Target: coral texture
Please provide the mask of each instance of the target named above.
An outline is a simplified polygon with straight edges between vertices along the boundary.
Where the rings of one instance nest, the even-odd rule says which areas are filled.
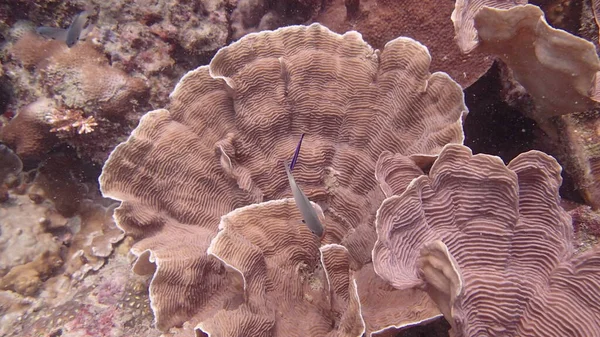
[[[0,290],[9,290],[25,296],[33,296],[38,292],[43,282],[57,269],[62,266],[63,262],[58,253],[58,252],[51,253],[46,251],[28,263],[14,267],[5,275],[0,280]]]
[[[512,70],[515,78],[527,91],[532,97],[536,105],[535,114],[531,117],[540,123],[552,116],[585,111],[600,99],[600,93],[596,82],[600,64],[594,45],[590,42],[561,30],[554,29],[548,25],[540,8],[532,5],[524,5],[505,10],[489,8],[482,8],[474,18],[481,49],[496,55],[504,61]]]
[[[51,126],[46,120],[46,116],[50,114],[55,108],[55,103],[50,99],[46,98],[42,98],[22,108],[21,108],[15,116],[9,123],[0,129],[0,140],[8,145],[14,150],[17,155],[23,159],[40,159],[48,151],[52,148],[57,141],[56,137],[50,132]]]
[[[369,47],[355,31],[338,36],[318,23],[247,35],[239,41],[219,51],[209,66],[190,71],[172,92],[169,110],[156,110],[145,115],[128,140],[116,148],[105,165],[100,180],[103,195],[123,201],[115,213],[118,225],[137,240],[131,251],[139,257],[133,270],[139,273],[154,273],[150,293],[158,329],[166,329],[189,321],[194,325],[206,319],[239,297],[235,272],[227,270],[219,260],[205,253],[217,230],[221,216],[243,206],[289,196],[290,192],[282,162],[292,154],[301,133],[307,133],[294,176],[309,198],[321,207],[325,214],[323,243],[340,243],[348,249],[351,269],[368,271],[375,234],[373,224],[376,210],[384,196],[375,177],[375,165],[383,150],[418,156],[437,154],[445,144],[463,142],[462,120],[466,114],[461,88],[444,73],[429,74],[430,57],[425,47],[409,38],[398,38],[388,43],[380,54]],[[377,331],[405,320],[400,316],[365,322],[368,331]],[[358,293],[373,291],[368,283],[363,287],[358,282]],[[374,306],[370,312],[392,312]],[[410,307],[410,303],[402,302],[393,305]]]
[[[142,79],[129,76],[122,71],[110,66],[106,57],[89,42],[80,42],[70,48],[59,41],[47,40],[33,33],[27,33],[16,42],[12,49],[14,55],[25,66],[35,66],[41,74],[43,84],[51,95],[60,97],[60,102],[69,107],[83,109],[88,112],[109,117],[121,115],[132,109],[133,103],[137,99],[143,97],[147,91],[146,85]],[[42,45],[41,49],[37,46]]]
[[[59,251],[60,243],[54,240],[52,234],[46,232],[44,223],[39,220],[49,216],[48,209],[50,206],[48,202],[37,204],[33,203],[27,196],[11,195],[9,199],[4,203],[0,204],[0,222],[2,225],[0,236],[0,276],[7,274],[12,268],[32,262],[37,257],[47,252],[55,253]]]
[[[294,225],[293,219],[301,217],[292,199],[281,199],[239,208],[222,217],[218,233],[208,249],[208,253],[218,258],[227,266],[239,272],[243,285],[244,302],[233,310],[222,310],[209,320],[200,324],[200,330],[211,336],[237,336],[250,334],[254,336],[289,336],[296,335],[319,336],[361,336],[365,330],[355,280],[350,274],[348,256],[343,246],[337,246],[343,251],[337,254],[332,251],[320,258],[318,237],[314,235],[304,226]],[[298,316],[311,324],[298,325]],[[324,245],[325,250],[335,249]]]
[[[600,251],[596,248],[577,256],[572,245],[573,230],[570,217],[559,204],[558,189],[561,183],[561,168],[553,158],[541,152],[531,151],[520,155],[507,166],[497,157],[485,155],[473,155],[467,147],[452,144],[445,147],[427,175],[415,179],[403,193],[386,199],[379,210],[376,222],[378,237],[373,254],[376,272],[398,289],[423,285],[452,325],[452,336],[496,335],[515,336],[595,336],[600,334],[600,312],[596,304],[600,298],[595,290],[600,284]]]
[[[431,71],[442,71],[447,73],[464,88],[468,87],[483,75],[489,68],[493,61],[493,57],[477,51],[467,54],[462,53],[458,47],[454,38],[455,33],[452,23],[449,18],[454,8],[453,1],[432,1],[410,0],[397,1],[383,0],[372,0],[354,1],[337,0],[325,2],[324,8],[314,17],[314,21],[318,22],[339,33],[343,33],[349,30],[355,30],[361,33],[366,42],[378,49],[383,49],[386,43],[400,36],[406,36],[414,39],[427,46],[431,54]],[[361,3],[353,10],[352,3]]]
[[[565,143],[563,151],[568,163],[567,169],[571,172],[585,201],[595,209],[600,209],[600,112],[596,109],[582,113],[572,114],[561,116],[560,121],[560,139]]]
[[[29,336],[75,336],[88,337],[111,336],[139,336],[158,337],[161,333],[151,328],[152,315],[147,295],[147,283],[144,278],[128,272],[130,265],[124,251],[111,258],[109,264],[80,282],[71,283],[67,276],[59,275],[47,280],[39,297],[25,297],[9,291],[0,291],[0,335],[8,337]]]
[[[456,0],[454,10],[451,15],[451,20],[453,21],[456,37],[456,41],[460,49],[465,53],[470,53],[476,48],[479,42],[478,33],[474,23],[474,18],[482,8],[486,7],[489,9],[509,9],[515,6],[528,4],[528,0]]]

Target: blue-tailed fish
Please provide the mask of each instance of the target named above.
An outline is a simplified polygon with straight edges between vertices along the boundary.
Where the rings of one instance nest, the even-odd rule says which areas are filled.
[[[295,202],[301,214],[304,219],[304,222],[307,226],[313,233],[319,237],[322,237],[323,233],[323,227],[314,208],[306,196],[296,183],[294,178],[291,172],[287,161],[285,161],[284,165]]]
[[[45,37],[54,39],[65,42],[69,48],[73,46],[77,41],[85,36],[91,29],[94,25],[89,25],[86,29],[86,24],[90,15],[90,11],[83,11],[75,16],[73,20],[68,29],[64,29],[52,27],[40,27],[35,30],[40,34]]]
[[[301,137],[297,146],[295,150],[294,155],[291,162],[290,167],[290,171],[294,171],[293,170],[296,164],[299,154],[302,142],[304,137],[304,133],[302,133]]]

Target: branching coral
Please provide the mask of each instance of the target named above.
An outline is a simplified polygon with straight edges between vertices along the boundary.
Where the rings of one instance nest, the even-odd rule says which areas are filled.
[[[472,155],[468,148],[458,145],[448,145],[441,153],[428,174],[414,180],[404,192],[386,199],[378,211],[377,222],[378,239],[373,252],[375,271],[399,290],[423,285],[452,326],[452,336],[494,335],[519,336],[594,336],[600,334],[600,312],[596,304],[600,298],[595,290],[600,284],[600,251],[596,248],[577,257],[572,246],[573,231],[570,218],[559,204],[558,189],[561,183],[560,167],[554,159],[540,152],[532,151],[522,154],[505,166],[499,158],[485,155]]]
[[[47,122],[52,125],[51,132],[55,132],[61,134],[68,134],[74,131],[78,134],[84,134],[92,132],[97,125],[97,124],[93,116],[84,117],[81,111],[70,109],[64,109],[62,110],[54,109],[50,115],[46,117]]]
[[[220,217],[240,207],[261,202],[280,199],[291,194],[281,161],[292,154],[300,133],[306,133],[299,162],[293,173],[308,196],[324,210],[325,243],[341,243],[348,251],[351,271],[366,272],[364,285],[357,282],[359,298],[370,292],[389,297],[396,293],[398,301],[363,305],[362,310],[373,314],[365,322],[368,332],[415,322],[415,316],[406,316],[412,305],[427,308],[417,311],[417,322],[431,317],[431,305],[422,292],[399,293],[383,282],[367,281],[377,277],[370,269],[371,248],[375,240],[373,224],[376,209],[384,196],[375,177],[375,165],[384,149],[409,155],[435,155],[446,144],[463,142],[462,121],[466,113],[461,88],[444,73],[429,74],[430,57],[425,47],[409,38],[399,38],[389,42],[382,52],[374,52],[355,31],[338,36],[317,23],[307,27],[297,26],[249,35],[219,51],[208,67],[201,67],[185,75],[172,94],[169,110],[156,110],[145,115],[128,140],[116,148],[105,165],[100,180],[103,195],[123,201],[115,213],[118,225],[137,240],[131,251],[139,257],[133,270],[139,273],[154,273],[150,293],[158,329],[166,329],[190,321],[192,326],[208,319],[239,297],[236,273],[227,270],[219,260],[205,253],[216,233]],[[387,310],[383,305],[407,310]],[[382,289],[369,289],[374,283]]]

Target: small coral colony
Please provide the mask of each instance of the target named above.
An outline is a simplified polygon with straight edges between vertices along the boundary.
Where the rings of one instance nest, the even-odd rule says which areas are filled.
[[[598,0],[570,1],[481,0],[471,1],[321,1],[211,0],[192,2],[169,0],[120,2],[71,0],[63,2],[21,0],[0,5],[0,113],[0,336],[547,336],[600,337],[600,113]]]

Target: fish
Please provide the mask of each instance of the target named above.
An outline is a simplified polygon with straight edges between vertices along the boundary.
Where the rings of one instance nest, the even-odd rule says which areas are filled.
[[[290,170],[290,167],[287,159],[284,163],[285,168],[289,182],[296,205],[300,212],[303,218],[303,221],[309,229],[313,233],[319,237],[322,237],[323,233],[323,227],[314,208],[311,204],[309,200],[300,188],[296,183],[294,178]]]
[[[70,48],[78,41],[87,35],[94,25],[88,25],[86,28],[86,24],[90,15],[90,11],[83,11],[75,16],[68,29],[57,28],[53,27],[38,27],[36,30],[39,34],[45,37],[65,42],[69,48]]]
[[[305,134],[303,133],[302,132],[300,139],[293,156],[290,166],[290,171],[294,171],[293,170],[296,164],[299,154],[302,142]]]

